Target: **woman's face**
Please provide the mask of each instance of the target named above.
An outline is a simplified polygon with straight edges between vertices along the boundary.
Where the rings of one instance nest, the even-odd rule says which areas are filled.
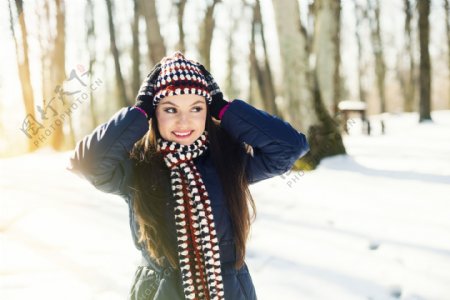
[[[156,115],[159,132],[164,139],[186,145],[192,144],[203,133],[205,129],[207,110],[205,98],[201,95],[177,95],[164,97],[156,107]]]

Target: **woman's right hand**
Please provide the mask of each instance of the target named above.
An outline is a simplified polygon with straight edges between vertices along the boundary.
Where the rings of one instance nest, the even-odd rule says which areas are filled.
[[[139,108],[143,110],[146,114],[148,119],[152,118],[155,109],[153,105],[154,91],[157,79],[160,73],[161,69],[161,63],[157,63],[154,67],[143,81],[136,97],[136,102],[134,106]]]

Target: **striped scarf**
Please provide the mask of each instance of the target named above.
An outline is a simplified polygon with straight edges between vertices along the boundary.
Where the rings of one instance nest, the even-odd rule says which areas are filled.
[[[223,283],[221,273],[220,255],[210,200],[201,176],[192,160],[201,155],[207,150],[209,139],[205,130],[202,135],[190,145],[182,145],[178,143],[161,139],[158,139],[158,149],[163,155],[165,163],[171,171],[171,183],[175,204],[174,209],[179,261],[185,297],[187,299],[224,299]]]

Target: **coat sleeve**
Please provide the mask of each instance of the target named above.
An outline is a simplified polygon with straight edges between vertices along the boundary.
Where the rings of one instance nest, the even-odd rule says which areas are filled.
[[[125,107],[120,110],[105,123],[100,125],[91,133],[78,142],[76,147],[70,158],[69,164],[67,169],[86,179],[98,189],[104,192],[116,194],[122,196],[128,196],[131,182],[132,182],[132,162],[129,157],[129,153],[135,142],[142,138],[149,128],[148,121],[142,113],[131,107]]]
[[[297,131],[288,123],[261,110],[259,110],[241,100],[235,99],[229,106],[222,117],[221,126],[236,140],[240,143],[245,143],[253,147],[253,155],[247,155],[246,172],[249,183],[253,183],[279,175],[283,174],[289,170],[297,159],[305,155],[309,150],[309,146],[306,138],[304,134]]]

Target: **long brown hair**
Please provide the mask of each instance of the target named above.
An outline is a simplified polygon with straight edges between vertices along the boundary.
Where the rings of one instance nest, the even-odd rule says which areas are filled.
[[[135,192],[133,208],[135,212],[139,226],[139,242],[144,243],[149,253],[160,265],[164,256],[173,267],[177,269],[178,263],[177,251],[170,239],[168,219],[166,215],[168,202],[172,198],[170,186],[170,171],[165,165],[161,154],[156,151],[156,142],[160,135],[157,124],[156,117],[152,117],[149,131],[134,146],[131,152],[131,157],[134,161],[134,188]],[[211,118],[208,106],[205,128],[208,132],[209,142],[209,150],[223,187],[226,204],[231,217],[236,249],[236,261],[235,268],[243,267],[246,249],[246,243],[250,230],[250,226],[256,215],[256,209],[254,201],[249,191],[247,178],[245,172],[245,161],[247,156],[243,154],[243,146],[237,142],[221,127],[219,122]]]

